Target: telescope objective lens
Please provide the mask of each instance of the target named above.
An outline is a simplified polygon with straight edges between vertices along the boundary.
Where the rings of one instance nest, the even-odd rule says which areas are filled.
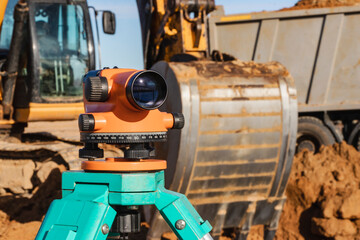
[[[136,107],[141,109],[150,110],[159,108],[163,104],[166,99],[167,93],[167,89],[165,81],[158,73],[151,71],[143,71],[134,76],[130,81],[127,90],[127,95],[130,102]]]

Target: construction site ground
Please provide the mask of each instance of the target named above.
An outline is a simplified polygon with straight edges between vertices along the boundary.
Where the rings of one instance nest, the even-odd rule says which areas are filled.
[[[358,203],[360,199],[360,153],[345,143],[321,148],[320,152],[316,154],[306,151],[300,153],[296,155],[286,193],[287,199],[280,221],[279,227],[275,239],[360,239],[360,207]],[[66,169],[61,166],[53,169],[46,181],[36,192],[32,198],[7,196],[0,198],[0,239],[5,240],[18,239],[20,235],[22,240],[34,239],[43,218],[51,201],[56,198],[60,198],[60,187],[61,171]],[[262,239],[262,226],[254,226],[248,239]],[[225,231],[221,240],[234,239],[235,233],[232,229]],[[144,222],[142,229],[141,236],[137,235],[136,239],[145,239],[147,226]],[[176,239],[172,233],[166,233],[163,239]]]

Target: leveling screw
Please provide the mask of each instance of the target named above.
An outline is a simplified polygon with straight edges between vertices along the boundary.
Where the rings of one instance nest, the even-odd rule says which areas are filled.
[[[110,230],[108,225],[107,224],[103,224],[101,228],[102,233],[105,235],[109,233],[109,229]]]
[[[177,221],[176,220],[175,227],[179,230],[181,230],[185,228],[186,224],[187,223],[183,220],[181,219]]]

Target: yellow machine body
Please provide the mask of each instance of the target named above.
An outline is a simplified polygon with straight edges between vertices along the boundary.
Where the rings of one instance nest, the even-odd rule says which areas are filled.
[[[46,121],[67,120],[72,120],[77,118],[80,114],[84,112],[84,107],[82,102],[77,103],[30,103],[28,108],[22,108],[16,109],[14,119],[18,122]]]
[[[0,31],[1,29],[2,23],[4,18],[5,12],[7,5],[8,0],[0,0]]]

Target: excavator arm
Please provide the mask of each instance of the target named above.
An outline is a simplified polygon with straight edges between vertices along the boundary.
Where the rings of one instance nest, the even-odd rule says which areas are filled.
[[[141,26],[144,54],[144,64],[146,68],[150,68],[154,63],[160,60],[170,61],[173,57],[186,54],[194,57],[200,59],[208,56],[208,52],[205,16],[216,8],[214,0],[137,0]]]

